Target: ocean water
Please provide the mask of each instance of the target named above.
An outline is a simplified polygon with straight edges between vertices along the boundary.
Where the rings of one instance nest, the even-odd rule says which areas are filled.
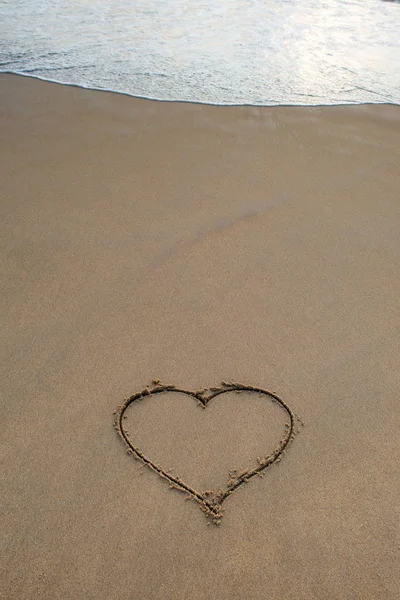
[[[371,102],[400,104],[400,2],[379,0],[5,0],[0,1],[0,71],[14,72],[84,87],[105,89],[154,99],[189,101],[226,105],[233,104],[272,105],[281,104],[317,105]]]

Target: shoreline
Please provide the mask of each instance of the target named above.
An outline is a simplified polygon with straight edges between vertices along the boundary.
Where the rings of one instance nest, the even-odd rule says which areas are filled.
[[[163,99],[154,97],[132,94],[128,92],[111,89],[92,87],[86,86],[82,84],[64,82],[43,77],[39,75],[34,75],[30,73],[8,70],[0,71],[0,75],[12,75],[30,78],[41,81],[91,91],[96,91],[116,94],[140,100],[148,100],[163,103],[186,104],[190,104],[202,106],[229,107],[260,108],[270,108],[274,107],[291,108],[301,107],[310,108],[361,106],[374,106],[378,105],[389,106],[400,106],[400,102],[389,102],[385,101],[367,102],[351,102],[322,104],[303,104],[299,103],[293,104],[285,104],[279,103],[267,104],[249,104],[245,103],[227,104],[222,104],[190,100],[185,99],[181,100],[177,99]]]

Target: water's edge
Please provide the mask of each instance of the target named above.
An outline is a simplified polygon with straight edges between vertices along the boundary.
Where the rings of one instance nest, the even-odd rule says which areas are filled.
[[[10,70],[0,70],[0,75],[4,74],[15,75],[51,83],[93,91],[117,94],[134,98],[165,103],[174,103],[224,107],[280,107],[328,107],[376,105],[385,106],[400,106],[400,102],[388,101],[367,101],[351,102],[311,103],[280,103],[276,102],[266,103],[216,103],[216,102],[187,99],[176,99],[160,98],[136,94],[121,90],[102,88],[52,79],[33,74]]]

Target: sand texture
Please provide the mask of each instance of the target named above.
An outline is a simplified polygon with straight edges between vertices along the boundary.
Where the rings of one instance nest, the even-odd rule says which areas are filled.
[[[0,598],[7,600],[326,600],[396,600],[400,577],[400,372],[399,365],[400,301],[400,106],[293,108],[217,107],[152,101],[58,85],[10,75],[0,75],[1,162],[0,244],[1,252],[1,495],[2,501]],[[113,427],[117,407],[157,379],[195,396],[171,390],[143,396],[126,408],[124,427],[142,454],[195,490],[215,492],[263,462],[285,438],[292,424],[283,408],[260,394],[229,389],[201,406],[210,389],[231,381],[275,392],[304,423],[282,459],[241,485],[224,502],[223,518],[218,526],[182,491],[170,489],[171,482],[135,459]]]

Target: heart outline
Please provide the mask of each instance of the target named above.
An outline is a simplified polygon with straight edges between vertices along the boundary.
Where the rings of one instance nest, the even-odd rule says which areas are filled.
[[[276,393],[253,386],[236,383],[230,383],[222,382],[220,387],[211,387],[207,389],[195,392],[178,388],[173,385],[162,384],[159,380],[155,380],[152,387],[147,387],[143,390],[128,397],[117,409],[114,413],[114,426],[117,432],[127,447],[127,453],[133,456],[170,483],[170,487],[184,492],[191,498],[197,501],[201,508],[214,523],[219,524],[222,517],[222,503],[240,487],[256,475],[260,475],[264,471],[280,460],[297,433],[295,426],[296,420],[303,424],[301,420]],[[146,456],[139,448],[132,443],[123,425],[124,413],[132,403],[156,394],[172,392],[181,393],[194,398],[205,409],[212,400],[220,395],[230,391],[241,392],[245,391],[259,394],[268,397],[271,401],[279,404],[287,413],[290,421],[287,432],[273,452],[258,461],[258,465],[254,469],[245,470],[235,477],[231,477],[226,488],[210,494],[214,494],[213,499],[208,499],[209,493],[205,492],[199,492],[184,482],[177,476],[173,476]]]

